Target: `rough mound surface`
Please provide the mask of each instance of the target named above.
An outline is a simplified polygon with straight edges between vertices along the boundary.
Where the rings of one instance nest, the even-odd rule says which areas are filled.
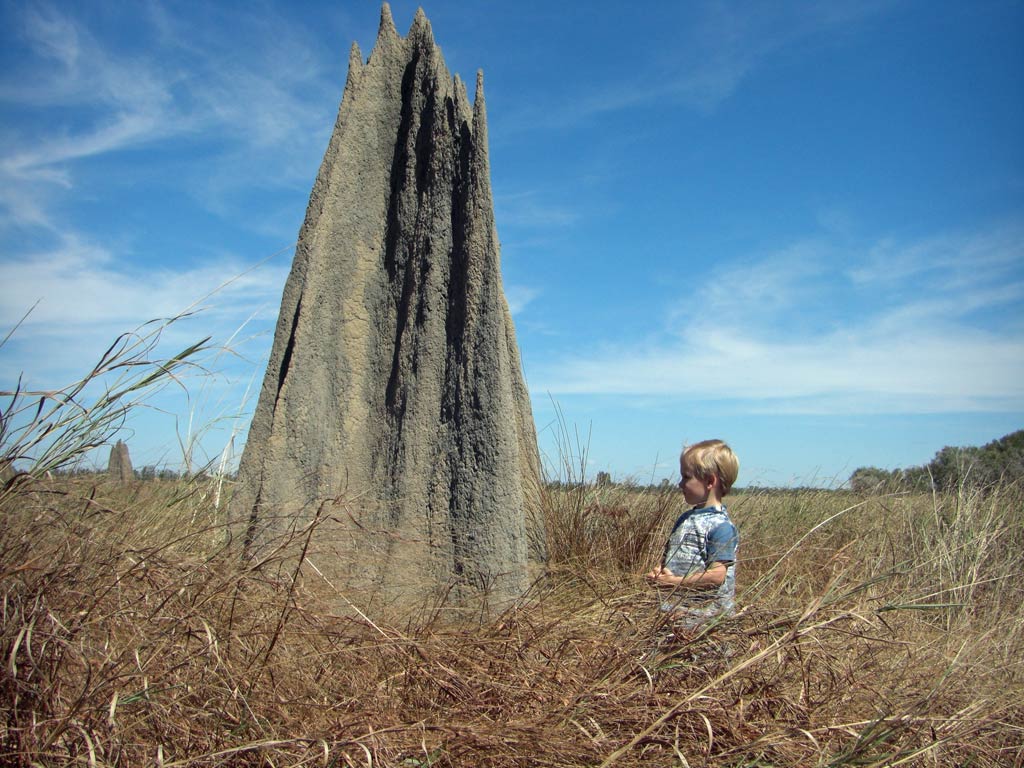
[[[248,518],[247,545],[257,550],[277,532],[322,514],[309,561],[337,589],[362,588],[389,599],[445,593],[459,601],[480,594],[504,603],[529,587],[531,566],[544,558],[539,518],[540,468],[533,420],[511,319],[502,286],[490,182],[485,105],[480,73],[472,107],[463,82],[450,76],[425,15],[419,10],[407,38],[397,33],[385,3],[376,44],[366,64],[354,43],[337,122],[313,189],[283,298],[272,352],[242,460],[231,512]]]

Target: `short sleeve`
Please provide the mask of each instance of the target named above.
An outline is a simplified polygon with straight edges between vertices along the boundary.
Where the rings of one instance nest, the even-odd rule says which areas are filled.
[[[738,543],[738,532],[734,525],[728,522],[723,522],[708,533],[706,541],[707,564],[715,562],[731,563],[735,561]]]

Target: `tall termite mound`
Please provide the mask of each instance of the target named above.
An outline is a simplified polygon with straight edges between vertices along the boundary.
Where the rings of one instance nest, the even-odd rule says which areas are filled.
[[[108,463],[108,473],[112,479],[120,483],[129,483],[134,477],[134,473],[127,444],[120,440],[118,440],[115,445],[111,447]]]
[[[486,117],[481,73],[472,106],[462,80],[449,74],[427,19],[420,9],[406,38],[400,37],[385,3],[376,44],[365,64],[355,43],[336,124],[313,188],[283,298],[271,355],[240,467],[232,512],[248,520],[246,543],[251,553],[263,551],[286,530],[316,519],[307,554],[311,572],[347,597],[356,589],[389,599],[444,594],[458,602],[483,595],[501,602],[522,594],[545,553],[539,515],[540,465],[532,414],[502,280],[490,182]]]

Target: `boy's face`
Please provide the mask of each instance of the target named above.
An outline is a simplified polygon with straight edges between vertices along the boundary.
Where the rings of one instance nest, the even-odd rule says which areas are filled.
[[[692,467],[688,467],[682,459],[680,463],[681,480],[679,486],[687,503],[691,505],[702,504],[708,500],[713,481],[709,481],[698,475]]]

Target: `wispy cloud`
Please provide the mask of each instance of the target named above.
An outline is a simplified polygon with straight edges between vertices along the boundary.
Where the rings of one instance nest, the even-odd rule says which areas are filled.
[[[867,249],[861,259],[855,251],[839,253],[850,267],[845,273],[824,269],[841,249],[835,245],[805,243],[716,274],[715,290],[667,313],[677,332],[646,344],[613,344],[592,355],[568,355],[532,376],[541,389],[556,394],[632,394],[733,401],[741,410],[834,413],[934,412],[1021,409],[1024,405],[1024,325],[1019,320],[1024,294],[1019,226],[1013,225],[971,235],[956,234],[904,245],[888,242]],[[948,262],[957,264],[954,277],[942,285],[935,273],[950,272]],[[1007,320],[977,317],[979,310]],[[898,285],[888,277],[893,273],[904,275]]]
[[[24,136],[4,155],[2,168],[16,178],[50,180],[51,168],[72,160],[121,149],[187,129],[171,95],[172,77],[159,70],[154,61],[110,53],[83,25],[55,8],[43,5],[28,5],[19,21],[26,56],[0,82],[0,100],[26,109],[79,108],[74,119],[67,114],[50,118],[44,126],[33,126],[30,136]]]
[[[54,228],[53,201],[74,186],[73,161],[135,146],[181,129],[185,121],[174,109],[165,79],[144,61],[112,58],[85,27],[51,5],[25,5],[12,19],[6,44],[20,46],[13,63],[0,78],[0,103],[17,108],[21,114],[34,114],[34,119],[6,125],[0,167],[0,226],[7,228]]]
[[[103,104],[129,112],[150,112],[173,101],[169,87],[173,79],[167,72],[153,66],[154,62],[144,57],[110,52],[86,26],[67,13],[51,5],[38,3],[25,5],[15,17],[15,33],[24,47],[24,55],[0,82],[0,100],[30,107],[63,107],[71,105],[93,107]]]
[[[254,184],[264,189],[307,186],[325,144],[331,116],[340,95],[341,65],[315,46],[294,22],[269,12],[234,12],[231,28],[248,37],[251,45],[227,55],[213,37],[226,27],[223,18],[206,28],[200,19],[186,27],[157,3],[151,3],[142,29],[146,39],[133,46],[100,34],[69,8],[40,4],[27,5],[14,15],[16,40],[21,47],[18,65],[0,76],[0,102],[17,107],[25,122],[6,128],[5,148],[0,158],[2,222],[9,226],[56,226],[52,212],[62,195],[76,186],[76,161],[170,140],[192,142],[194,159],[178,168],[182,181],[216,213],[234,212],[233,198]]]
[[[749,75],[767,60],[793,46],[841,40],[849,30],[876,19],[899,3],[893,0],[847,1],[813,4],[785,0],[771,3],[752,2],[724,3],[714,1],[685,4],[686,24],[680,23],[678,44],[654,57],[642,49],[621,77],[596,82],[590,90],[567,95],[559,92],[555,104],[523,105],[518,116],[507,121],[505,131],[513,124],[521,130],[563,128],[609,113],[656,104],[677,103],[702,113],[711,113],[735,93]],[[661,23],[672,24],[675,20],[670,12]]]
[[[525,190],[498,194],[495,199],[495,216],[501,226],[518,227],[533,229],[563,228],[576,223],[580,218],[580,214],[564,203],[555,202],[547,198],[545,194],[536,190]]]
[[[1024,259],[1024,225],[1010,225],[979,233],[944,235],[905,245],[886,239],[875,245],[861,263],[852,266],[847,274],[858,283],[891,283],[910,280],[926,280],[928,290],[959,291],[965,286],[988,283],[1002,283],[1007,273],[1019,267]]]
[[[201,324],[178,323],[164,336],[168,344],[187,344],[208,333],[223,341],[246,322],[265,336],[277,312],[287,257],[247,273],[255,261],[253,254],[224,253],[200,266],[155,268],[137,262],[135,251],[122,245],[134,237],[108,228],[109,222],[69,223],[68,209],[95,192],[85,187],[90,167],[85,161],[145,147],[148,153],[133,155],[127,176],[136,184],[155,183],[200,201],[204,208],[285,244],[294,237],[301,217],[301,204],[324,147],[339,93],[344,57],[330,58],[295,20],[281,17],[268,8],[231,11],[230,28],[250,42],[227,50],[217,38],[228,25],[216,6],[188,14],[188,24],[157,1],[133,8],[132,40],[117,37],[121,28],[103,8],[86,14],[71,6],[32,2],[9,10],[5,40],[18,51],[12,66],[0,74],[0,103],[19,118],[3,126],[0,154],[0,234],[7,235],[0,261],[4,276],[0,300],[0,327],[7,331],[38,301],[19,331],[4,348],[0,373],[8,381],[22,371],[52,386],[81,373],[116,336],[156,317],[172,317],[189,308],[201,310]],[[301,189],[295,209],[272,201],[236,216],[255,188],[261,192]],[[174,172],[169,175],[163,165],[173,156]],[[265,338],[254,354],[270,344]]]
[[[697,400],[730,400],[748,412],[868,413],[997,410],[1018,410],[1024,407],[1024,390],[1018,382],[1024,379],[1024,340],[995,338],[992,334],[964,332],[956,335],[913,332],[900,339],[879,338],[869,332],[857,329],[801,341],[758,340],[739,330],[689,338],[685,344],[659,347],[652,345],[638,351],[613,348],[591,358],[571,358],[539,386],[555,394],[646,394]]]
[[[694,26],[687,41],[660,62],[659,81],[662,85],[654,95],[658,98],[673,98],[704,112],[710,112],[732,95],[751,72],[769,58],[793,46],[839,39],[850,29],[873,19],[896,5],[889,0],[861,2],[849,0],[817,4],[784,1],[767,4],[758,2],[723,3],[715,2],[704,4],[699,23]]]
[[[542,292],[538,289],[523,285],[513,285],[505,285],[505,292],[509,307],[510,312],[513,316],[517,315],[524,310],[526,306],[536,298]]]
[[[208,334],[221,344],[247,323],[265,332],[274,322],[288,265],[286,256],[258,266],[228,255],[198,267],[176,270],[170,268],[142,269],[118,260],[107,249],[76,237],[67,237],[55,248],[2,262],[6,290],[0,293],[0,326],[7,331],[31,311],[5,348],[0,374],[8,382],[23,371],[36,381],[46,381],[50,386],[81,373],[115,337],[149,320],[174,317],[185,311],[202,312],[201,329],[184,323],[167,334],[167,343],[186,345]],[[245,331],[235,339],[238,343],[253,331]],[[259,344],[269,348],[269,339]]]

